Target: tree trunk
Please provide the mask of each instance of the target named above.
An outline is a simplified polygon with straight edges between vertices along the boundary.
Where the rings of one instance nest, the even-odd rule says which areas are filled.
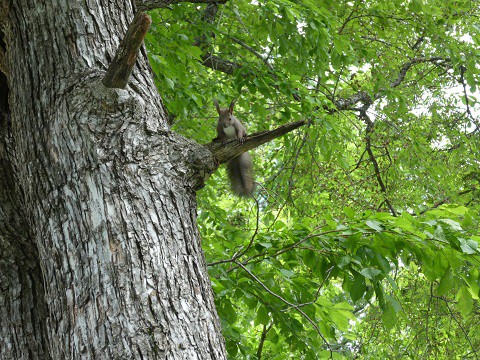
[[[11,2],[3,27],[7,53],[10,116],[3,114],[0,132],[0,281],[0,359],[106,359],[226,359],[223,340],[196,225],[196,206],[195,191],[203,185],[204,178],[213,171],[215,162],[210,152],[200,145],[169,132],[165,113],[153,81],[145,51],[140,54],[126,90],[108,89],[102,85],[102,78],[134,13],[131,0],[111,0],[16,0]]]

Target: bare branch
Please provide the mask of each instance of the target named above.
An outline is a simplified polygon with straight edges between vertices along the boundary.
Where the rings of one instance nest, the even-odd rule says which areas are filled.
[[[202,57],[202,65],[203,65],[212,69],[220,71],[225,73],[231,75],[233,74],[235,70],[239,69],[242,67],[240,64],[230,61],[222,59],[210,53],[205,53]]]
[[[318,287],[315,295],[313,299],[313,300],[310,301],[305,303],[297,304],[297,306],[302,307],[314,304],[317,301],[320,294],[322,288],[328,279],[331,273],[335,266],[331,266],[330,268],[326,270],[326,274],[323,279],[321,283]]]
[[[359,168],[361,163],[362,163],[363,159],[363,157],[365,154],[367,150],[365,149],[361,155],[354,168],[347,173],[350,174],[352,173]]]
[[[243,143],[238,142],[234,139],[229,140],[227,146],[223,146],[221,141],[217,139],[210,143],[205,145],[213,154],[217,160],[219,164],[227,162],[233,158],[249,150],[257,147],[265,143],[296,129],[301,126],[305,125],[306,121],[299,121],[294,123],[286,124],[275,129],[256,133],[246,137]]]
[[[261,359],[264,343],[266,339],[267,334],[273,326],[273,322],[271,322],[268,326],[268,328],[265,324],[263,327],[263,329],[256,354],[257,355],[257,359],[259,360]]]
[[[343,23],[341,27],[340,28],[337,33],[339,34],[339,35],[343,33],[343,31],[348,23],[349,22],[353,19],[352,18],[353,14],[357,11],[357,6],[355,6],[350,13],[347,18]]]
[[[151,23],[151,19],[149,15],[143,12],[138,12],[135,16],[126,33],[124,38],[121,42],[114,58],[111,63],[103,80],[103,84],[107,87],[112,88],[124,88],[127,84],[136,61],[138,54],[140,48]]]
[[[338,99],[333,101],[335,105],[337,111],[345,110],[358,103],[359,102],[366,103],[370,103],[373,101],[367,91],[361,91],[347,98]]]
[[[420,46],[423,41],[424,41],[425,37],[423,35],[419,37],[416,41],[411,47],[412,50],[417,50]]]
[[[241,46],[250,52],[256,57],[262,61],[270,70],[274,70],[272,65],[268,62],[268,59],[253,48],[239,39],[238,39],[234,37],[230,37],[231,41]]]
[[[474,118],[471,112],[470,107],[468,95],[466,87],[466,84],[464,75],[467,69],[462,65],[461,67],[460,65],[460,82],[462,85],[464,94],[465,102],[467,113],[468,114],[470,118]]]
[[[191,3],[214,3],[219,4],[217,3],[224,4],[229,0],[137,0],[135,1],[137,9],[142,11],[146,11],[158,8],[164,8],[170,5],[176,4],[184,2]]]
[[[448,62],[451,60],[448,58],[437,57],[433,57],[431,58],[415,58],[410,61],[406,63],[402,66],[398,76],[397,79],[390,84],[390,87],[394,88],[400,85],[405,78],[406,75],[409,69],[414,65],[419,63],[432,62],[430,63],[444,62]]]
[[[367,124],[366,129],[366,134],[365,138],[366,146],[366,151],[372,164],[374,168],[374,172],[379,186],[384,196],[384,201],[387,205],[390,211],[393,216],[397,216],[396,212],[394,208],[389,200],[387,196],[387,190],[385,184],[382,179],[379,166],[376,158],[373,153],[371,143],[371,135],[374,130],[374,124],[367,115],[365,110],[363,110],[360,116],[365,122]]]
[[[361,102],[365,105],[371,104],[375,100],[379,99],[383,94],[386,89],[382,88],[371,97],[369,93],[365,91],[360,91],[350,97],[336,100],[332,100],[336,107],[338,111],[343,110],[350,109],[350,107],[360,102]],[[397,77],[394,81],[390,83],[390,87],[393,88],[398,87],[402,83],[405,78],[407,73],[415,64],[424,63],[428,62],[436,64],[443,64],[451,61],[451,59],[438,57],[426,58],[414,58],[409,61],[402,66]]]

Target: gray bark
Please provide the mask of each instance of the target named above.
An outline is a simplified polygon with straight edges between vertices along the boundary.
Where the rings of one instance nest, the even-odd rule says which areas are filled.
[[[133,16],[132,1],[122,0],[16,0],[11,3],[2,29],[5,35],[11,119],[5,117],[1,131],[0,172],[5,175],[0,184],[0,352],[0,359],[226,359],[223,340],[196,225],[196,205],[195,192],[214,169],[215,160],[207,149],[169,131],[163,106],[153,82],[145,51],[140,54],[128,86],[125,90],[109,89],[102,85],[102,78]]]

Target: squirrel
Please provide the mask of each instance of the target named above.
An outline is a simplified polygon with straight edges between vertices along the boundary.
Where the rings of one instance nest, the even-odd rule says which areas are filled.
[[[253,162],[249,153],[245,152],[227,162],[227,172],[231,185],[232,191],[237,195],[243,197],[252,197],[254,189]],[[236,138],[238,142],[243,143],[246,135],[246,128],[233,114],[235,102],[233,100],[228,108],[221,109],[216,98],[213,102],[219,115],[217,126],[217,134],[224,146],[230,138],[231,139]]]

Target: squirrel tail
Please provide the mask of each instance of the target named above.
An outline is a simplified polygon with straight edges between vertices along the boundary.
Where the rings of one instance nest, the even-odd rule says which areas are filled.
[[[232,191],[237,195],[243,197],[253,197],[254,186],[253,163],[251,156],[246,152],[234,158],[229,162],[227,164],[227,173],[230,180]]]

